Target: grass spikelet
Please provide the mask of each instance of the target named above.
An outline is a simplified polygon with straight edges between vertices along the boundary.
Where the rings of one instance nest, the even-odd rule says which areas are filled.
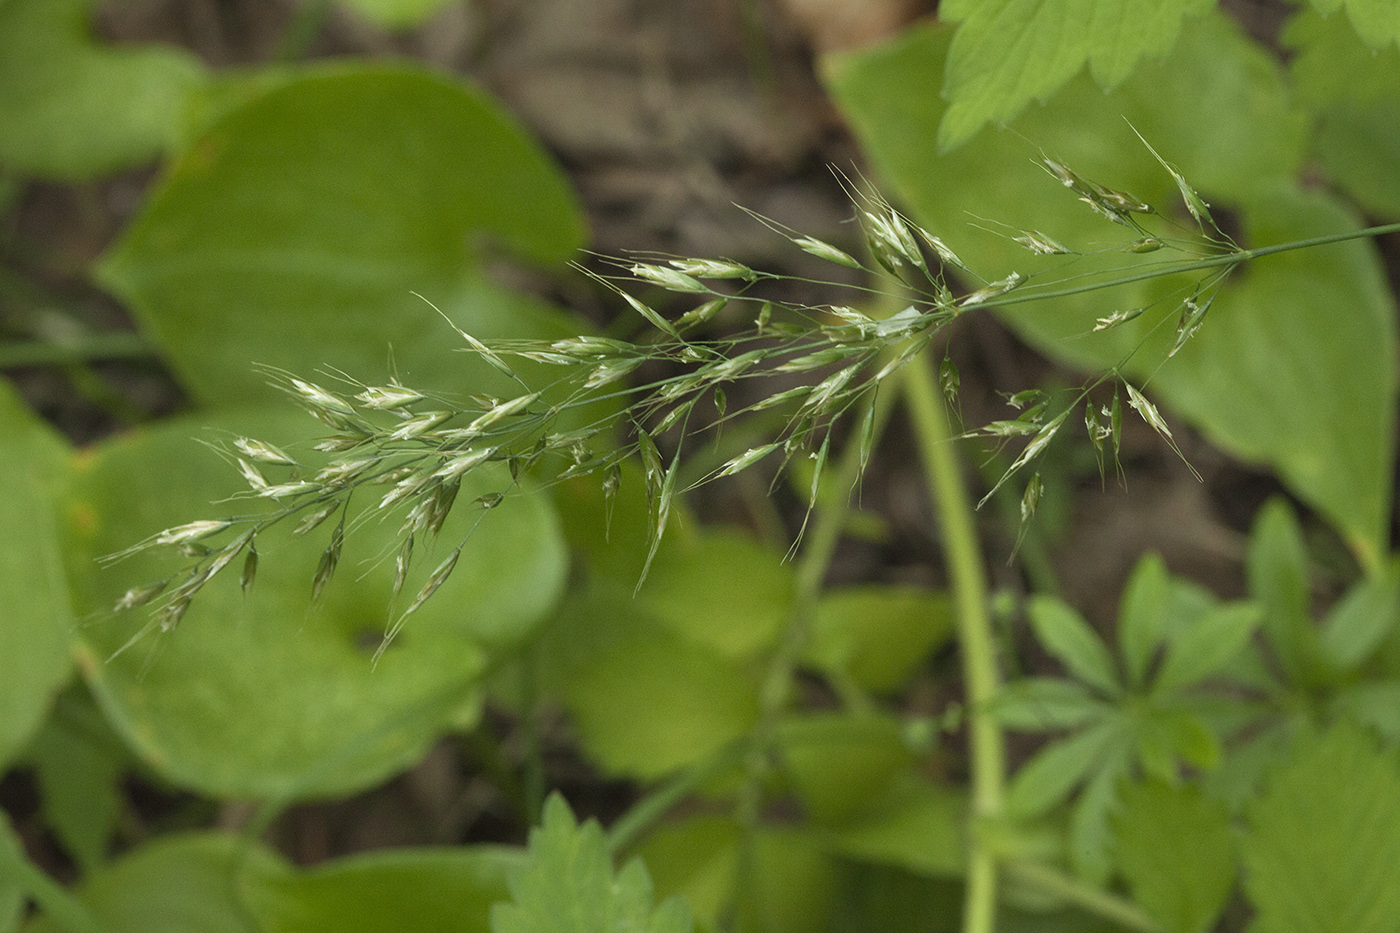
[[[793,243],[805,252],[831,263],[853,269],[859,269],[863,268],[860,262],[847,253],[828,243],[810,236],[789,237]]]
[[[153,583],[128,589],[114,605],[112,611],[118,613],[143,606],[149,603],[166,589],[169,581],[164,580]]]
[[[783,443],[772,443],[750,449],[726,462],[715,475],[719,477],[734,475],[763,459],[776,450],[782,447]]]
[[[304,516],[293,531],[293,535],[300,536],[304,535],[315,529],[338,510],[342,504],[342,500],[336,498]]]
[[[445,411],[434,411],[416,415],[408,418],[392,431],[387,434],[385,439],[392,442],[403,441],[418,437],[438,426],[452,417],[452,413]]]
[[[254,492],[261,493],[270,487],[266,480],[258,470],[246,460],[237,457],[238,469]]]
[[[631,307],[654,327],[666,334],[679,340],[681,336],[674,326],[653,309],[625,292],[619,292],[630,307]]]
[[[355,415],[355,410],[348,402],[312,383],[293,377],[288,383],[292,391],[306,403],[313,413],[351,416]]]
[[[459,559],[463,545],[458,545],[451,553],[433,572],[409,605],[388,630],[372,658],[372,664],[376,666],[385,651],[401,630],[407,619],[421,608],[441,587],[451,575]]]
[[[675,324],[678,330],[686,330],[708,322],[727,306],[729,298],[717,298],[706,302],[684,313]]]
[[[1129,397],[1129,403],[1158,434],[1169,440],[1173,439],[1170,429],[1156,407],[1151,402],[1129,383],[1124,382],[1124,385]]]
[[[675,269],[689,276],[710,279],[741,279],[752,281],[758,278],[758,273],[746,265],[729,260],[693,259],[673,259],[668,262]]]
[[[251,589],[255,581],[259,560],[259,555],[254,542],[250,538],[242,570],[240,576],[240,588],[245,597]]]
[[[311,602],[313,607],[319,605],[326,587],[332,578],[338,566],[342,550],[344,537],[344,514],[332,534],[331,542],[323,552],[313,577]]]
[[[366,407],[375,410],[394,410],[421,401],[424,397],[421,393],[398,385],[391,385],[380,387],[368,387],[354,397]]]
[[[669,291],[681,293],[707,293],[709,289],[694,277],[677,268],[644,263],[638,263],[631,266],[628,271],[639,280],[661,287]]]
[[[1043,452],[1055,437],[1068,414],[1066,410],[1047,423],[1040,427],[1035,435],[992,488],[978,503],[979,508],[987,502],[1000,488],[1004,483]]]
[[[1114,328],[1137,318],[1145,311],[1145,307],[1116,311],[1109,316],[1098,318],[1093,328],[1093,332],[1100,332]]]
[[[303,495],[321,489],[320,484],[310,481],[294,481],[286,483],[271,485],[266,485],[258,491],[258,495],[264,497],[276,500]]]
[[[253,461],[271,465],[286,466],[298,466],[297,462],[285,452],[273,445],[254,439],[239,436],[233,443],[235,448],[244,456]]]
[[[1073,254],[1073,251],[1057,240],[1039,231],[1031,230],[1023,230],[1021,236],[1014,237],[1012,240],[1036,255],[1060,255]]]
[[[986,304],[1006,294],[1027,281],[1027,277],[1021,273],[1013,272],[1003,279],[970,293],[956,302],[959,309],[968,309]]]

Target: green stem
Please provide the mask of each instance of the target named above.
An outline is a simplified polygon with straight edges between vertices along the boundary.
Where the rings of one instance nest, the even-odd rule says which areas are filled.
[[[522,701],[521,737],[525,745],[525,757],[523,769],[523,786],[530,826],[540,825],[546,791],[543,743],[539,722],[541,711],[540,707],[537,669],[537,653],[532,645],[522,653],[519,667],[521,680],[520,684]]]
[[[151,357],[155,355],[154,349],[143,337],[133,332],[88,335],[60,342],[36,341],[17,341],[0,343],[0,370],[29,366],[65,365],[89,360]]]
[[[1352,231],[1315,237],[1251,249],[1239,250],[1200,260],[1158,265],[1149,270],[1105,281],[1089,283],[1057,290],[1039,292],[1028,290],[988,300],[987,304],[1000,307],[1091,292],[1175,274],[1199,271],[1215,268],[1234,266],[1270,255],[1324,245],[1400,232],[1400,222]]]
[[[1044,863],[1015,860],[1008,860],[1002,864],[1008,876],[1026,886],[1064,901],[1141,933],[1163,933],[1162,927],[1135,904],[1104,890],[1087,885]]]
[[[994,853],[978,839],[977,823],[998,818],[1002,814],[1006,775],[1003,731],[988,710],[999,686],[994,635],[989,615],[985,576],[969,497],[963,481],[941,396],[928,366],[915,363],[905,369],[903,388],[909,404],[929,486],[939,518],[954,602],[965,686],[972,779],[972,830],[969,835],[967,876],[963,926],[964,933],[990,933],[994,930],[997,893],[997,861]]]
[[[656,823],[660,821],[672,808],[711,780],[737,767],[749,755],[750,743],[746,740],[740,740],[726,745],[708,757],[697,763],[633,805],[610,829],[607,835],[607,848],[615,856],[627,850]]]

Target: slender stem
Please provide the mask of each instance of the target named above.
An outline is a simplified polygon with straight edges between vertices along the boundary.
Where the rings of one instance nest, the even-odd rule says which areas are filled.
[[[1239,250],[1200,260],[1156,265],[1149,270],[1109,280],[1049,291],[1028,290],[988,300],[987,304],[1000,307],[1067,296],[1105,289],[1169,275],[1237,265],[1270,255],[1335,243],[1400,232],[1400,222],[1358,230],[1321,236],[1251,249]]]
[[[972,776],[972,817],[974,822],[968,843],[968,863],[963,926],[964,933],[990,933],[994,930],[997,895],[997,862],[995,854],[979,840],[976,823],[1001,816],[1006,781],[1004,735],[988,709],[999,685],[994,636],[988,608],[987,587],[970,499],[964,484],[939,390],[927,365],[916,364],[906,367],[903,386],[910,408],[928,483],[941,525],[954,602],[965,686]]]
[[[607,847],[614,856],[626,851],[653,825],[665,816],[672,808],[706,783],[738,766],[749,753],[750,743],[745,739],[728,744],[678,775],[633,805],[610,829],[607,835]]]
[[[522,705],[521,720],[521,737],[525,745],[525,759],[523,769],[523,787],[530,825],[538,825],[541,819],[546,791],[546,784],[542,738],[539,721],[541,712],[539,698],[537,667],[537,653],[532,645],[522,653],[519,666]]]
[[[135,332],[116,332],[118,333],[88,335],[60,342],[38,341],[16,341],[0,343],[0,370],[28,366],[40,366],[70,364],[88,360],[151,357],[156,353],[148,341]]]
[[[1044,863],[1018,860],[1008,860],[1002,864],[1008,875],[1022,884],[1075,905],[1085,910],[1142,933],[1163,933],[1162,927],[1157,923],[1136,904],[1101,889],[1089,886]]]

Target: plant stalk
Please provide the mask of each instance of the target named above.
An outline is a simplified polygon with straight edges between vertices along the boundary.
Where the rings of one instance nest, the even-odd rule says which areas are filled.
[[[135,332],[118,332],[114,333],[85,335],[74,339],[60,342],[42,341],[8,341],[0,344],[0,370],[30,366],[66,365],[97,359],[118,359],[152,357],[156,352],[149,342]]]
[[[955,609],[965,688],[972,780],[971,817],[963,924],[963,933],[993,933],[997,900],[997,860],[994,852],[979,840],[978,824],[1002,816],[1006,783],[1004,735],[989,709],[1000,682],[987,595],[987,587],[971,502],[963,480],[941,394],[927,365],[916,362],[904,370],[903,389],[911,414],[926,477],[940,523]]]
[[[1250,249],[1238,250],[1204,259],[1158,265],[1149,270],[1113,279],[1055,290],[1038,292],[1031,290],[1001,296],[987,301],[988,306],[1001,307],[1091,292],[1175,274],[1200,271],[1222,267],[1232,267],[1274,254],[1400,232],[1400,222],[1357,230],[1315,237]]]
[[[1008,875],[1026,886],[1076,905],[1090,912],[1113,921],[1139,933],[1163,933],[1162,927],[1149,916],[1136,904],[1103,890],[1088,886],[1044,863],[1009,859],[1003,866]]]

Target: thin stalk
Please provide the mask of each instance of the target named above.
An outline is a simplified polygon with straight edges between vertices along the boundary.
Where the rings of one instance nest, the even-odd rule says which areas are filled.
[[[1163,933],[1163,928],[1135,904],[1104,890],[1089,886],[1044,863],[1015,860],[1009,860],[1002,865],[1008,876],[1026,886],[1074,905],[1140,933]]]
[[[521,737],[525,745],[525,757],[523,769],[523,788],[530,825],[538,825],[541,819],[546,791],[546,783],[543,750],[543,740],[540,729],[540,709],[537,667],[537,654],[532,646],[522,654],[519,667],[522,702]]]
[[[155,351],[148,341],[135,332],[118,332],[116,333],[87,335],[61,342],[37,341],[15,341],[0,343],[0,370],[29,366],[67,365],[90,360],[138,358],[155,356]]]
[[[963,933],[993,933],[997,898],[997,860],[994,852],[979,840],[977,823],[998,818],[1003,811],[1006,777],[1004,738],[1002,730],[988,710],[999,686],[994,634],[989,614],[986,582],[970,499],[964,484],[940,392],[928,366],[916,364],[906,367],[902,384],[910,408],[926,477],[940,522],[954,602],[965,688],[972,778],[972,828],[968,841],[968,858]]]
[[[1261,247],[1234,251],[1200,260],[1155,265],[1152,269],[1108,280],[1048,291],[1028,290],[999,297],[987,303],[1000,307],[1091,292],[1175,274],[1225,267],[1231,267],[1270,255],[1324,245],[1400,232],[1400,222],[1347,232],[1321,236]]]
[[[689,768],[637,802],[609,829],[607,836],[607,849],[615,856],[626,851],[675,806],[711,780],[737,767],[749,753],[751,743],[745,739],[729,743]]]

